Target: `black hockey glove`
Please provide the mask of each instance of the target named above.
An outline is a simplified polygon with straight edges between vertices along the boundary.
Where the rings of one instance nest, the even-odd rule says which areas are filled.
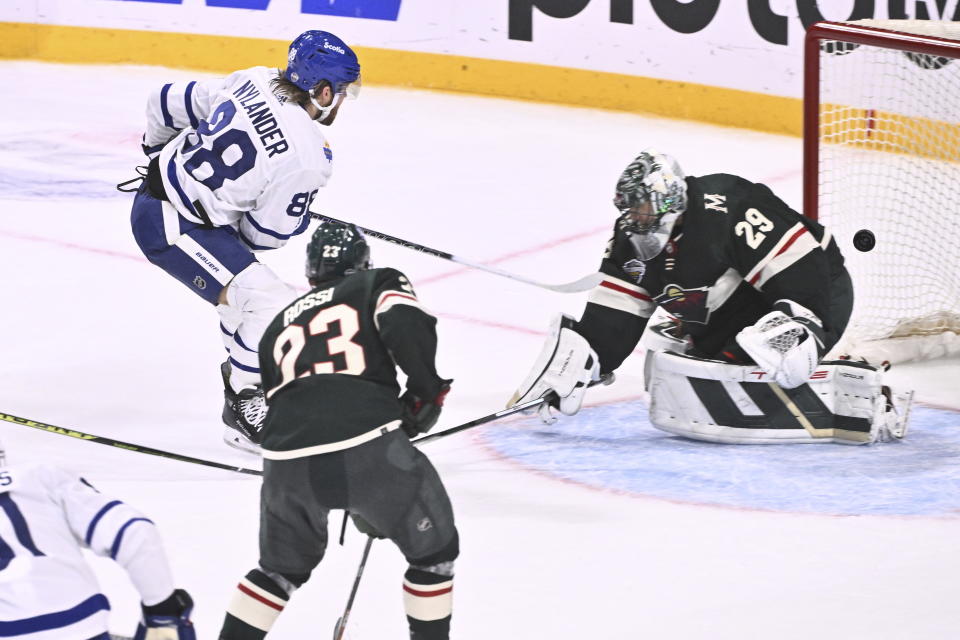
[[[413,394],[408,390],[400,398],[402,406],[401,427],[409,437],[413,438],[420,434],[427,433],[437,422],[446,396],[450,390],[453,379],[441,380],[440,389],[434,398],[426,401]]]
[[[361,516],[350,511],[350,516],[358,531],[368,536],[378,539],[384,539],[386,536],[380,532]]]
[[[142,605],[143,617],[136,630],[134,640],[149,640],[165,638],[177,638],[177,640],[195,640],[196,636],[190,617],[193,607],[193,601],[189,594],[184,589],[176,589],[170,597],[160,603],[150,606]]]

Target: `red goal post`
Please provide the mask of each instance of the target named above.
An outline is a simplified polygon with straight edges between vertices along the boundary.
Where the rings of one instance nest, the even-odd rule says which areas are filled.
[[[852,321],[839,350],[893,361],[937,357],[960,351],[960,172],[960,23],[911,20],[865,20],[843,23],[819,22],[808,28],[805,45],[804,82],[804,213],[821,221],[836,238],[854,280],[856,301]]]

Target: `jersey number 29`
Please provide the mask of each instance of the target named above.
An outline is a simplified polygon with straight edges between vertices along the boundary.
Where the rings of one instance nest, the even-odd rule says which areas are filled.
[[[362,346],[351,340],[359,330],[359,319],[356,309],[344,303],[320,310],[305,327],[295,324],[288,325],[277,337],[273,350],[273,356],[281,375],[280,383],[266,392],[267,399],[297,377],[304,377],[315,374],[342,373],[352,375],[361,375],[367,366]],[[315,362],[298,376],[295,370],[296,361],[306,344],[308,336],[316,336],[326,333],[333,322],[339,322],[340,335],[327,339],[327,347],[329,355],[344,354],[345,367],[337,369],[332,361]]]

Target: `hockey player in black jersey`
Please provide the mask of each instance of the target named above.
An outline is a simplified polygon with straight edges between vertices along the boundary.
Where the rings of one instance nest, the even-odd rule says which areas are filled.
[[[836,242],[823,226],[793,210],[765,186],[728,173],[685,177],[675,159],[648,148],[627,167],[617,182],[614,203],[620,213],[600,267],[605,279],[591,292],[579,323],[567,316],[559,318],[539,362],[511,402],[523,402],[554,391],[559,398],[557,408],[570,415],[579,409],[588,382],[617,369],[641,341],[656,354],[648,360],[646,383],[652,397],[651,420],[656,426],[691,437],[726,442],[870,441],[888,436],[873,417],[882,402],[879,372],[867,365],[846,363],[844,371],[821,366],[821,359],[838,342],[850,318],[854,299],[853,286]],[[861,406],[847,407],[850,396],[871,398]],[[728,385],[689,381],[743,382],[742,391]],[[848,380],[861,380],[862,388],[850,389]],[[814,382],[830,387],[810,390]]]
[[[327,541],[327,516],[330,509],[344,509],[359,517],[358,528],[393,540],[410,563],[403,580],[403,596],[412,640],[447,640],[452,610],[453,563],[458,554],[458,536],[448,495],[433,465],[408,439],[434,426],[452,381],[438,377],[434,364],[437,342],[434,317],[422,308],[408,279],[393,268],[370,269],[368,245],[357,227],[324,223],[316,230],[308,247],[306,270],[312,290],[288,304],[269,325],[259,345],[260,365],[268,410],[262,434],[264,477],[261,495],[260,562],[240,582],[230,604],[220,636],[221,640],[250,640],[264,638],[294,591],[303,584],[323,557]],[[401,396],[396,370],[397,365],[407,374],[406,389]]]

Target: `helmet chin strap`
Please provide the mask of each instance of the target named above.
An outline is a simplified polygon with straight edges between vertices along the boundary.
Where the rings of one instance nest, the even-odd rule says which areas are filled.
[[[313,118],[315,120],[322,120],[326,118],[330,113],[336,105],[336,100],[332,101],[328,107],[324,107],[320,105],[320,104],[311,93],[310,96],[310,100],[313,105],[318,111],[318,115]]]
[[[311,102],[318,111],[318,115],[312,119],[322,123],[340,104],[343,100],[343,94],[335,94],[329,106],[325,107],[321,106],[312,93],[308,94]]]

